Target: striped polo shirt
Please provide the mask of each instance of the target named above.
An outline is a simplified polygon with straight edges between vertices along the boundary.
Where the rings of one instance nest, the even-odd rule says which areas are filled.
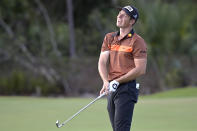
[[[101,50],[102,52],[106,51],[110,51],[109,68],[108,80],[110,81],[118,78],[127,73],[135,67],[134,59],[142,59],[147,57],[147,47],[145,42],[142,37],[135,33],[134,32],[133,28],[125,37],[120,40],[118,40],[119,32],[113,32],[106,34],[103,42]]]

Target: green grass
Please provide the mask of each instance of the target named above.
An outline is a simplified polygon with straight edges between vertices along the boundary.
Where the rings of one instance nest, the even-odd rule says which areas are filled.
[[[179,88],[166,91],[160,93],[152,94],[154,95],[145,96],[145,98],[175,98],[190,97],[197,97],[197,87],[189,87],[185,88]]]
[[[42,98],[20,97],[0,97],[0,131],[61,131],[65,130],[70,131],[112,131],[106,109],[106,100],[105,98],[98,101],[96,103],[89,107],[78,116],[72,120],[65,126],[59,129],[55,125],[56,120],[58,119],[62,122],[75,113],[82,107],[83,107],[94,99],[76,98]],[[196,90],[188,91],[191,88],[186,88],[184,95],[180,95],[176,97],[169,95],[164,98],[162,94],[171,94],[170,92],[174,92],[172,94],[180,94],[181,90],[171,91],[162,93],[147,97],[141,97],[135,107],[133,120],[132,127],[132,131],[197,131],[197,101]],[[187,97],[185,94],[190,94],[192,93],[195,92],[193,96]],[[159,99],[161,95],[161,99]]]

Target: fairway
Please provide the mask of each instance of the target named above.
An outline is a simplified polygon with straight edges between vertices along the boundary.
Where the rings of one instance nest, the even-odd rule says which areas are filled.
[[[69,117],[78,111],[82,107],[86,105],[95,98],[88,99],[84,98],[43,98],[21,97],[0,97],[0,130],[3,131],[112,131],[108,117],[106,109],[106,99],[104,98],[98,101],[81,113],[67,124],[63,127],[58,129],[55,125],[57,118],[61,122],[65,121]],[[133,121],[132,127],[132,131],[197,131],[197,97],[184,97],[182,98],[140,98],[138,103],[136,105]]]

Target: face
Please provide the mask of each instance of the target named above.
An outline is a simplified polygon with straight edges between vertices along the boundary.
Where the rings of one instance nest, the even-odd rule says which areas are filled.
[[[133,21],[129,18],[131,17],[127,15],[125,11],[121,10],[118,15],[117,18],[117,22],[116,23],[117,27],[122,28],[126,28],[131,26],[132,25],[131,21]]]

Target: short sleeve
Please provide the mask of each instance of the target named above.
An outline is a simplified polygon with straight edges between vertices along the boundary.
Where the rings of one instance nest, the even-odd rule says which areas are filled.
[[[147,46],[145,42],[142,38],[140,38],[136,40],[133,45],[133,57],[137,59],[147,58]]]
[[[108,39],[107,35],[106,35],[103,42],[101,49],[101,52],[108,51],[110,50],[110,45],[109,47]]]

